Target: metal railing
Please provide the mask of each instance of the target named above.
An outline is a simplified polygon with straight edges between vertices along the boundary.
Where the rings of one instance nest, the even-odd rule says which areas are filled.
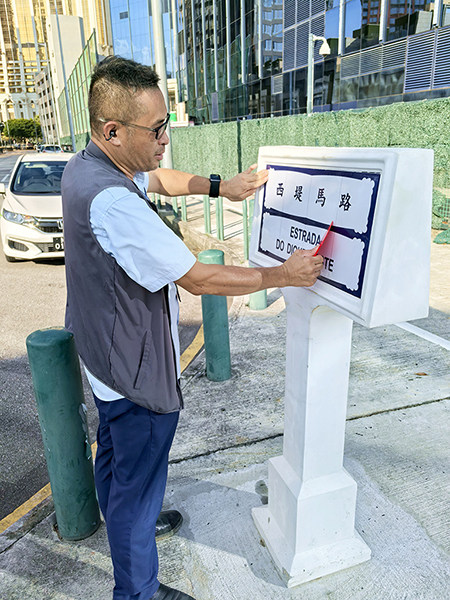
[[[192,213],[195,209],[195,218],[199,218],[199,206],[203,212],[204,234],[214,235],[219,241],[224,241],[238,235],[243,235],[244,251],[244,257],[247,261],[249,257],[250,231],[250,226],[253,216],[253,211],[254,199],[247,199],[229,208],[224,208],[224,200],[221,196],[213,200],[208,196],[187,196],[174,197],[170,199],[173,213],[177,217],[186,222],[190,219],[188,212]],[[163,208],[160,194],[150,194],[150,197],[159,209]],[[237,216],[237,220],[230,223],[226,223],[225,212],[232,213]],[[215,215],[215,228],[212,227],[212,215]]]

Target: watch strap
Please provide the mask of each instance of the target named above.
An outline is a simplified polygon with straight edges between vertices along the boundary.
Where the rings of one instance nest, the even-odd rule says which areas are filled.
[[[213,198],[215,198],[219,197],[220,187],[221,178],[220,175],[215,174],[211,174],[209,178],[210,180],[210,187],[209,196]]]

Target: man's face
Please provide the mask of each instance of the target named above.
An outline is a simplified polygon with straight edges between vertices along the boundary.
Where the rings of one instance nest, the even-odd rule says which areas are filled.
[[[122,159],[129,167],[131,172],[140,172],[150,171],[156,169],[163,157],[165,147],[169,142],[169,138],[166,132],[160,135],[160,139],[156,139],[157,133],[135,127],[125,127],[126,134],[122,144]],[[143,111],[140,117],[134,120],[130,120],[133,124],[153,129],[161,125],[165,120],[167,116],[167,110],[163,95],[159,89],[156,89],[148,91],[144,91],[137,94],[137,99]]]

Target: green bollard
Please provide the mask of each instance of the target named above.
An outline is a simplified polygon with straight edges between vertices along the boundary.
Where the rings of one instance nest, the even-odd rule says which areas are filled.
[[[96,531],[100,524],[100,516],[94,482],[92,453],[89,442],[85,407],[79,362],[72,334],[63,328],[51,328],[33,332],[27,338],[26,342],[47,465],[54,503],[59,535],[64,539],[74,541],[84,539]]]
[[[202,295],[202,308],[206,362],[206,374],[208,379],[212,381],[225,381],[231,377],[231,366],[227,301],[226,296]],[[224,253],[220,250],[211,249],[200,252],[198,256],[198,261],[207,264],[224,264]]]
[[[249,294],[249,308],[252,310],[264,310],[267,306],[267,290],[261,290],[256,292]]]

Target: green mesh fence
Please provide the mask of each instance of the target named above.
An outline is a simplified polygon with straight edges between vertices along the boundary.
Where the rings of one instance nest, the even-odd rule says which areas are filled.
[[[450,98],[400,103],[360,110],[349,110],[316,114],[309,117],[301,115],[223,123],[186,128],[172,129],[174,166],[178,169],[207,176],[218,171],[226,178],[256,162],[259,146],[271,145],[325,146],[340,147],[389,147],[430,148],[434,150],[434,184],[432,226],[437,229],[448,229],[450,220]]]

